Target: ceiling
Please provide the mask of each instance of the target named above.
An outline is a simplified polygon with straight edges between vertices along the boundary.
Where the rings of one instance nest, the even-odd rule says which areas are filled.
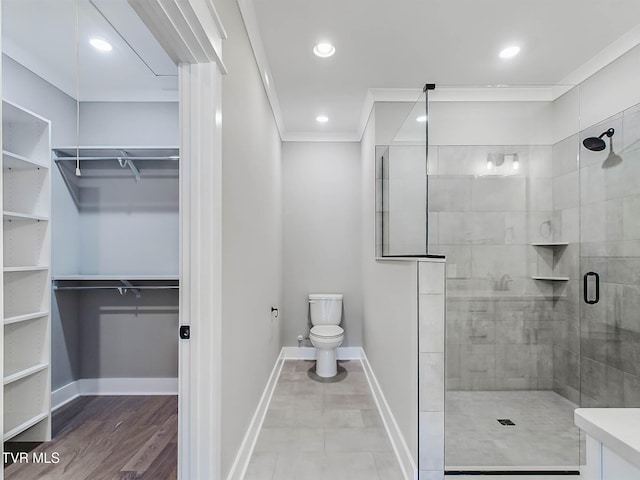
[[[81,101],[178,101],[178,84],[177,67],[150,33],[126,0],[2,0],[2,48],[3,52],[72,97]],[[98,51],[88,43],[91,37],[99,37],[106,40],[113,46],[113,50],[107,53]]]
[[[552,86],[579,82],[640,42],[640,0],[339,0],[311,1],[289,0],[238,0],[283,140],[359,140],[373,100],[417,100],[423,83],[437,83],[436,95],[444,93],[442,86]],[[178,101],[177,68],[125,0],[2,0],[3,51],[71,96],[83,101]],[[336,45],[336,55],[322,60],[311,53],[315,43],[328,40]],[[499,50],[512,43],[521,46],[521,54],[508,62],[497,57]],[[96,51],[87,41],[93,36],[105,38],[115,47],[107,54]],[[320,125],[315,119],[320,113],[329,116],[329,122]],[[531,99],[531,89],[522,89]]]
[[[456,86],[516,85],[521,86],[548,86],[579,82],[640,41],[640,0],[375,0],[328,0],[320,1],[280,0],[238,0],[261,69],[270,79],[264,83],[273,106],[283,139],[360,139],[372,97],[367,92],[385,92],[384,98],[418,99],[423,83]],[[312,54],[313,45],[323,40],[332,42],[336,48],[335,56],[323,59]],[[498,52],[510,44],[519,44],[522,53],[510,60],[499,59]],[[321,126],[315,119],[318,114],[326,114],[330,120]]]

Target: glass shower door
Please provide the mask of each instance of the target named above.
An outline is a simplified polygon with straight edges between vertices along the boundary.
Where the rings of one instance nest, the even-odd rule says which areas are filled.
[[[580,265],[582,280],[580,309],[581,317],[580,339],[581,345],[581,370],[580,379],[582,407],[640,407],[640,287],[640,105],[636,105],[581,132],[580,167],[581,194],[580,215],[581,258]]]

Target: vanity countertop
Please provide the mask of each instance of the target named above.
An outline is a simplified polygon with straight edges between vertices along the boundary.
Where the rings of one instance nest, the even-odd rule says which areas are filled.
[[[640,408],[580,408],[575,410],[574,417],[575,424],[592,437],[623,458],[640,468]]]

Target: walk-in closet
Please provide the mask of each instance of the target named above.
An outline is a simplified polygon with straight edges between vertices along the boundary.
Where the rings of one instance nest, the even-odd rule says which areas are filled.
[[[6,479],[50,478],[97,479],[105,478],[176,479],[177,466],[178,319],[179,309],[179,136],[177,67],[125,0],[2,0],[2,62],[3,358],[3,431]]]

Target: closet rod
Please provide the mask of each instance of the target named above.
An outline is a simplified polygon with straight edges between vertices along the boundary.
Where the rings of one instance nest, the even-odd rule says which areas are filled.
[[[82,156],[78,157],[73,156],[63,157],[55,157],[55,160],[58,161],[64,160],[75,161],[79,159],[80,161],[93,160],[129,160],[133,161],[144,160],[163,160],[178,161],[180,156],[164,156],[146,157],[124,156],[103,156],[86,157]]]
[[[130,286],[67,286],[53,285],[53,290],[104,290],[111,289],[120,290],[125,289],[134,290],[151,290],[174,289],[179,289],[178,285],[147,286],[138,286],[136,285]]]

